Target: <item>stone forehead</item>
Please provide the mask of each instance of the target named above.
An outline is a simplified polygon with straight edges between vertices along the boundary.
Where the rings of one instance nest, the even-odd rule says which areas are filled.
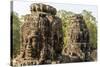
[[[52,6],[40,3],[34,3],[30,5],[30,8],[31,12],[42,12],[49,13],[53,15],[55,15],[57,11],[56,8],[52,7]]]

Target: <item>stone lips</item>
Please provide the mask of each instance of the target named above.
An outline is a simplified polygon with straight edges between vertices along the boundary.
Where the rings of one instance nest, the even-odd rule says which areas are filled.
[[[53,15],[56,15],[57,11],[56,8],[53,7],[49,5],[47,5],[40,3],[33,3],[32,5],[31,3],[30,10],[32,12],[42,12],[49,13]]]

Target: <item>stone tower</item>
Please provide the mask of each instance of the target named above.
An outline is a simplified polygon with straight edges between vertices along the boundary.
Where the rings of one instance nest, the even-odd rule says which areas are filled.
[[[31,14],[28,14],[24,16],[24,21],[20,28],[20,53],[13,61],[13,65],[25,65],[42,64],[47,64],[52,62],[50,61],[57,60],[58,54],[61,54],[62,48],[63,43],[62,45],[63,40],[62,35],[63,37],[62,32],[59,31],[63,28],[62,27],[61,19],[55,16],[57,11],[56,10],[54,7],[47,5],[39,3],[35,3],[31,4],[30,8]],[[56,57],[56,59],[53,58]]]
[[[77,62],[82,61],[86,61],[90,60],[88,59],[90,51],[89,38],[89,32],[84,20],[82,15],[78,14],[74,14],[76,15],[71,16],[68,18],[66,19],[70,20],[68,27],[68,30],[66,35],[68,35],[67,38],[67,44],[63,51],[63,54],[68,57],[70,58],[69,62]]]

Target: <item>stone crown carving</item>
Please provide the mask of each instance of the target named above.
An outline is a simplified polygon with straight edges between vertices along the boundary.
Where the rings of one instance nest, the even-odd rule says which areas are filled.
[[[53,15],[56,15],[57,10],[55,9],[57,8],[52,7],[52,6],[40,3],[33,3],[32,5],[31,3],[30,10],[32,12],[42,12],[49,13]]]

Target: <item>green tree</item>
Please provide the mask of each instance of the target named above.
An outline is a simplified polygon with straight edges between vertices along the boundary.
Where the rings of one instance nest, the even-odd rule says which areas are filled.
[[[12,56],[15,57],[19,51],[18,52],[20,45],[20,22],[18,16],[18,14],[14,12],[11,12],[11,16],[12,22],[11,21],[12,27],[12,37],[13,41],[12,39],[12,44],[13,48],[12,46],[13,52],[12,54],[14,55]]]
[[[67,34],[68,27],[70,20],[67,18],[71,18],[69,17],[75,14],[74,13],[70,11],[60,10],[57,12],[57,16],[59,16],[61,18],[62,22],[62,27],[64,38],[63,37],[64,45],[65,47],[67,44],[67,37],[66,32]]]
[[[92,12],[85,10],[83,10],[81,14],[82,14],[86,23],[89,30],[90,36],[90,43],[92,48],[97,48],[97,23],[96,19],[92,14]]]

